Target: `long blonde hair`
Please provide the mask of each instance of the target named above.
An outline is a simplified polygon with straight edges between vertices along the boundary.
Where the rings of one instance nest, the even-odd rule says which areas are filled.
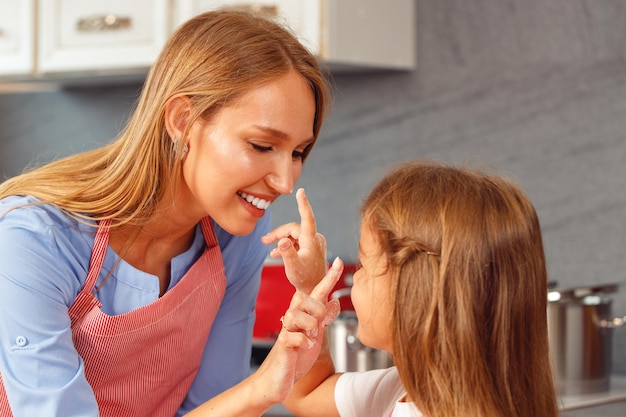
[[[384,178],[367,197],[362,208],[363,220],[371,229],[388,261],[394,293],[392,327],[394,359],[409,397],[426,416],[467,416],[486,417],[558,416],[558,409],[549,356],[546,310],[547,304],[547,274],[539,221],[533,206],[526,195],[509,180],[476,171],[424,162],[403,164]]]
[[[283,76],[291,69],[295,69],[307,80],[314,94],[316,108],[313,131],[316,140],[330,100],[330,90],[327,78],[313,55],[303,47],[289,30],[267,19],[236,11],[215,11],[201,14],[184,23],[167,42],[156,62],[150,70],[136,108],[127,125],[115,141],[104,147],[64,158],[12,178],[0,185],[0,198],[12,195],[31,195],[46,203],[53,203],[77,218],[114,219],[114,226],[130,222],[141,223],[154,214],[156,205],[163,196],[165,185],[174,183],[181,169],[181,142],[170,138],[165,127],[165,110],[168,103],[176,97],[187,96],[193,105],[193,112],[187,127],[200,117],[207,119],[218,110],[255,87]],[[305,157],[311,149],[312,144],[305,150]]]

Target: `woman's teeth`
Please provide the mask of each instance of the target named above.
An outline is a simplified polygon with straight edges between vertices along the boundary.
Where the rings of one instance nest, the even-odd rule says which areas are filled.
[[[242,192],[237,193],[244,199],[248,202],[255,206],[257,208],[263,210],[267,209],[270,206],[271,202],[252,196]]]

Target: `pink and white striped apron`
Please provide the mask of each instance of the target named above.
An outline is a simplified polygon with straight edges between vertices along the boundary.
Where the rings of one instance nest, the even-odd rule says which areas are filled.
[[[198,371],[206,342],[226,288],[226,281],[221,252],[209,217],[202,219],[201,224],[207,247],[203,254],[176,285],[156,301],[122,315],[110,316],[103,313],[100,308],[101,304],[92,293],[106,254],[110,229],[101,226],[96,234],[88,276],[84,286],[69,310],[71,319],[74,345],[84,362],[86,377],[95,394],[101,417],[172,417],[180,407]],[[0,417],[12,416],[4,388],[0,378]]]

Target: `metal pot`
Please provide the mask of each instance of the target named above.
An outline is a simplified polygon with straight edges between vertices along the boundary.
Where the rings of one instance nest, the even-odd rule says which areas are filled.
[[[608,294],[617,291],[617,285],[612,284],[598,287],[583,287],[567,289],[552,289],[548,295],[548,325],[551,356],[560,394],[584,394],[608,391],[610,387],[612,340],[613,329],[622,326],[625,318],[612,318],[612,300]]]
[[[367,370],[387,368],[393,365],[392,357],[388,352],[376,349],[363,345],[359,339],[357,334],[358,322],[355,311],[343,310],[328,328],[328,336],[330,353],[333,360],[336,372],[368,371]],[[339,298],[350,295],[350,288],[345,288],[331,293],[331,298],[339,299]]]

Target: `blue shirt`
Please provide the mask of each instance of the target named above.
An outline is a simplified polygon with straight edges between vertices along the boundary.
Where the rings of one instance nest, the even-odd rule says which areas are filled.
[[[83,364],[73,345],[68,310],[84,284],[89,266],[95,228],[77,221],[52,205],[37,205],[18,208],[1,215],[8,208],[37,201],[30,197],[12,196],[0,201],[0,372],[14,416],[98,416],[98,409],[92,389],[85,378]],[[260,274],[269,248],[260,242],[260,237],[269,231],[271,220],[269,211],[249,236],[233,236],[214,223],[214,228],[222,252],[227,280],[227,288],[204,351],[202,362],[197,376],[177,415],[182,415],[242,380],[249,374],[253,324],[255,318],[254,307],[260,283]],[[159,296],[159,281],[157,277],[138,270],[123,261],[115,268],[117,256],[109,247],[100,276],[101,281],[112,268],[114,273],[96,295],[108,315],[119,315],[155,301]],[[172,259],[170,288],[175,285],[204,250],[205,244],[199,224],[191,248]]]

